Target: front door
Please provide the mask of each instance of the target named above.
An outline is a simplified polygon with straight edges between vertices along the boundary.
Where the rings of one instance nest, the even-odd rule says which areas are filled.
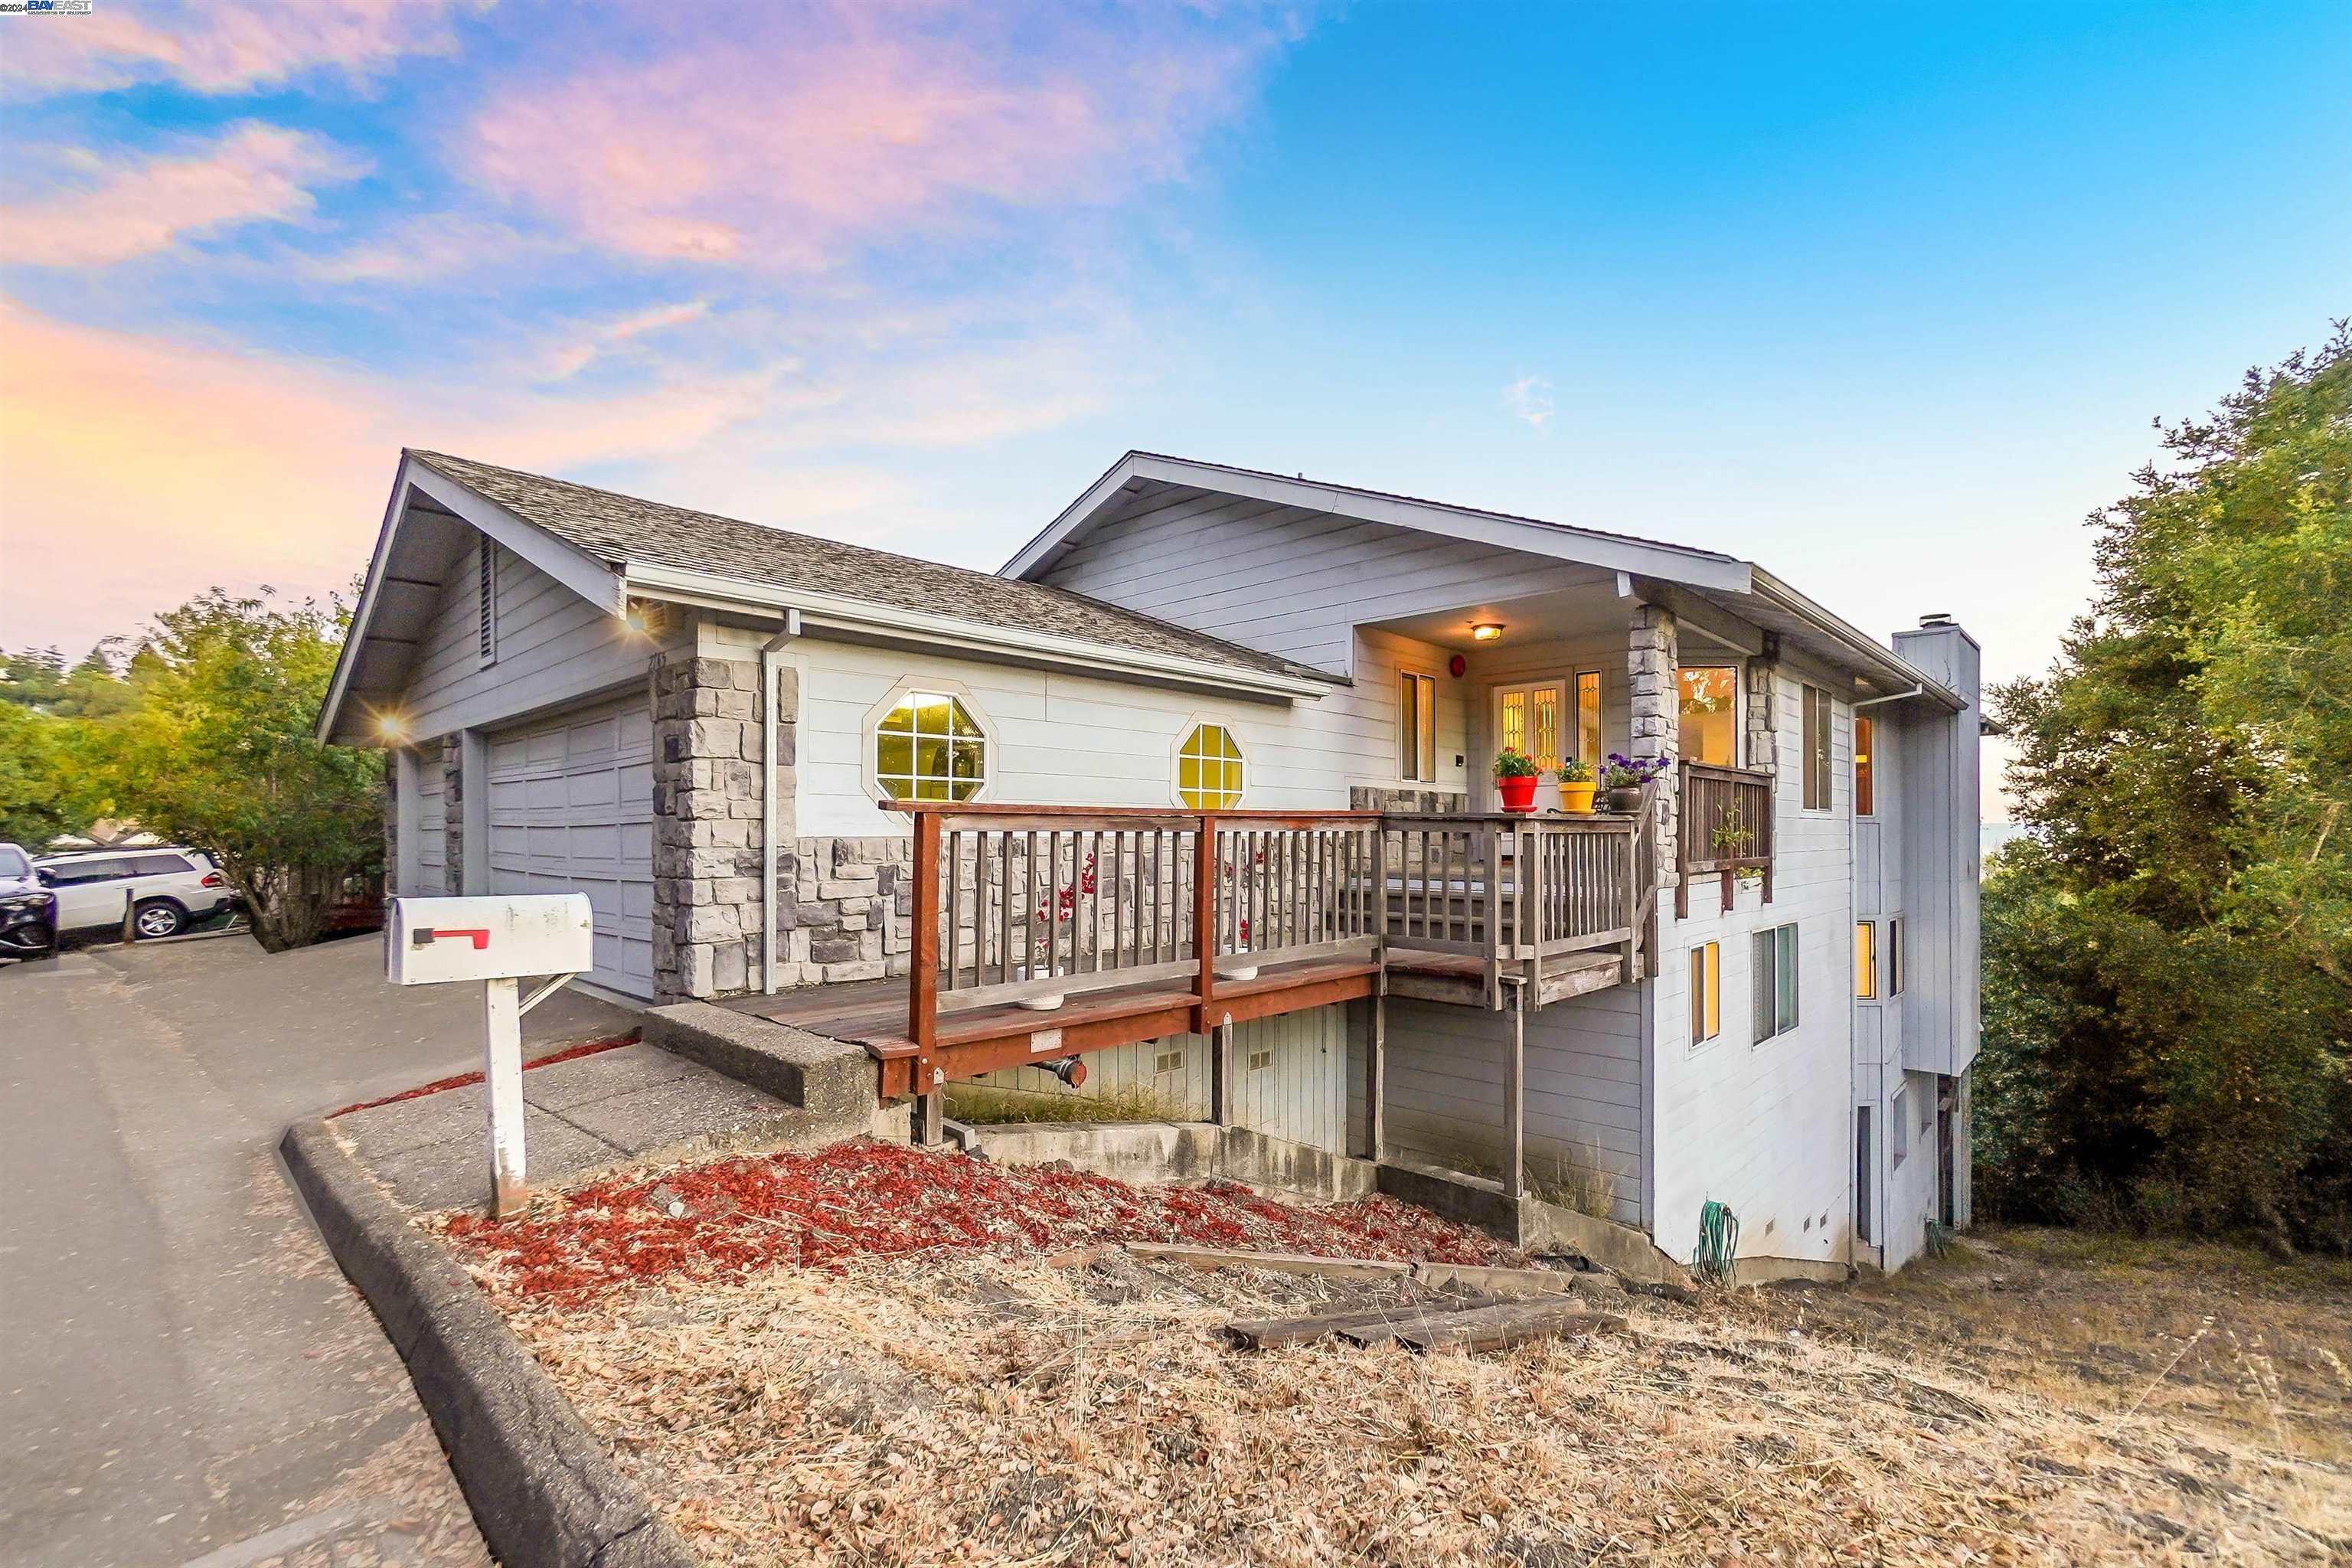
[[[1549,776],[1554,773],[1565,750],[1572,750],[1564,728],[1568,712],[1567,681],[1551,680],[1496,688],[1495,733],[1496,749],[1511,748],[1527,752],[1536,760]]]

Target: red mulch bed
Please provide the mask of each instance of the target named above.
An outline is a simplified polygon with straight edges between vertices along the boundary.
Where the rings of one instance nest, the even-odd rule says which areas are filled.
[[[730,1159],[648,1179],[617,1179],[574,1189],[508,1223],[460,1212],[442,1220],[446,1236],[522,1296],[595,1289],[648,1279],[729,1279],[775,1265],[835,1268],[852,1260],[942,1249],[985,1250],[1013,1256],[1103,1241],[1150,1241],[1402,1260],[1491,1264],[1505,1249],[1487,1235],[1381,1196],[1319,1209],[1296,1207],[1260,1197],[1236,1185],[1143,1187],[1077,1172],[1007,1165],[860,1139],[816,1152]],[[673,1199],[686,1206],[680,1218],[665,1213]]]
[[[327,1120],[482,1082],[486,1073],[478,1070],[436,1080],[376,1100],[352,1104],[329,1113]],[[637,1043],[638,1036],[634,1033],[615,1039],[576,1045],[524,1063],[524,1071],[573,1060]]]

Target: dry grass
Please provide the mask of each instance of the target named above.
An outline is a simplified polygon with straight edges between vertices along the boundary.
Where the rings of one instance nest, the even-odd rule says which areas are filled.
[[[579,1409],[714,1563],[1377,1563],[2342,1562],[2352,1556],[2352,1470],[2346,1466],[2352,1310],[2339,1279],[2241,1272],[2231,1258],[2084,1259],[2035,1236],[2009,1235],[1889,1282],[1632,1305],[1632,1334],[1526,1346],[1506,1355],[1431,1356],[1323,1347],[1239,1355],[1213,1332],[1231,1318],[1353,1306],[1367,1289],[1258,1271],[1159,1269],[1116,1252],[1090,1268],[1054,1268],[1033,1256],[944,1253],[862,1262],[837,1275],[774,1268],[730,1284],[650,1280],[577,1301],[498,1300]]]
[[[1074,1090],[1034,1091],[971,1083],[950,1084],[946,1090],[949,1117],[971,1124],[1167,1121],[1186,1120],[1182,1102],[1146,1087],[1137,1086],[1090,1096]]]

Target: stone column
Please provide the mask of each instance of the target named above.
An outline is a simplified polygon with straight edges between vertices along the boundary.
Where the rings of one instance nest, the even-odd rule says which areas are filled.
[[[1675,764],[1679,761],[1678,630],[1673,612],[1655,605],[1635,605],[1629,625],[1630,754],[1637,759],[1664,758],[1667,765],[1658,776],[1654,792],[1656,813],[1654,822],[1661,890],[1679,884],[1675,868],[1679,811],[1678,779]]]
[[[448,896],[460,896],[464,889],[464,780],[462,735],[455,732],[442,739],[439,763],[443,777],[445,859],[444,889]]]
[[[1777,772],[1777,662],[1760,656],[1748,660],[1746,668],[1747,695],[1745,764],[1748,768]]]
[[[662,659],[655,675],[654,884],[653,941],[656,994],[666,1001],[739,993],[749,985],[760,943],[761,803],[760,772],[762,747],[759,662],[681,655]]]

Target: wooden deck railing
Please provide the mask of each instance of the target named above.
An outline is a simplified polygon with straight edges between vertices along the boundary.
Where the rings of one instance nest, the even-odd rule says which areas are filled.
[[[1696,876],[1720,875],[1723,909],[1730,909],[1736,879],[1752,875],[1761,879],[1763,902],[1771,902],[1773,855],[1772,774],[1769,771],[1740,769],[1685,761],[1679,764],[1680,804],[1675,901],[1677,917],[1688,915],[1690,886]]]

